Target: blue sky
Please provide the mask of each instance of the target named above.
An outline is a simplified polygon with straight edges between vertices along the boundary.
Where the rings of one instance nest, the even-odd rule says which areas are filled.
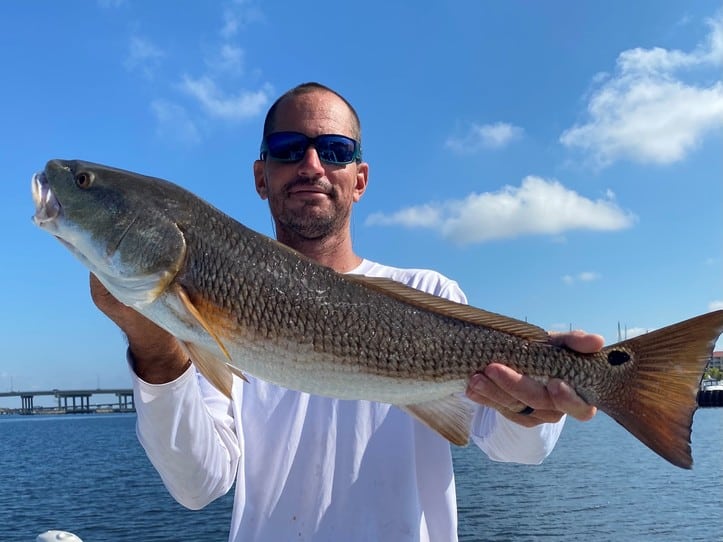
[[[444,3],[368,1],[347,8],[331,0],[293,5],[287,1],[189,2],[118,0],[60,2],[9,0],[0,3],[0,45],[2,124],[0,144],[4,178],[0,234],[5,253],[0,278],[5,286],[1,331],[4,354],[0,369],[0,390],[128,386],[122,334],[93,307],[87,292],[87,273],[65,248],[31,223],[30,177],[52,158],[80,158],[166,178],[183,185],[256,230],[272,234],[267,207],[254,192],[251,165],[257,155],[264,112],[278,95],[298,83],[315,80],[337,89],[355,105],[362,119],[365,158],[370,164],[370,188],[355,209],[353,232],[358,254],[396,266],[434,268],[458,281],[474,305],[528,320],[551,330],[583,328],[616,340],[618,323],[632,335],[723,306],[722,240],[723,13],[718,2],[621,1],[541,2],[459,0]]]

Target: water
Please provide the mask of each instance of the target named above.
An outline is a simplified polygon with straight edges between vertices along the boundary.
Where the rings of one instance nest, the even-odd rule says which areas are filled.
[[[600,414],[587,424],[569,420],[553,454],[540,466],[501,464],[492,468],[470,448],[458,450],[455,456],[460,521],[459,540],[467,542],[486,540],[547,541],[723,541],[723,409],[700,409],[695,414],[692,439],[694,470],[684,470],[673,466],[652,453],[607,416]]]
[[[0,542],[33,542],[38,534],[51,528],[73,532],[86,542],[168,542],[175,541],[200,542],[227,541],[230,522],[232,499],[231,493],[200,512],[187,511],[170,497],[137,440],[135,434],[135,414],[106,414],[102,415],[72,415],[9,417],[0,416],[0,538]]]
[[[534,467],[490,463],[476,448],[455,449],[461,541],[629,541],[723,541],[723,408],[697,411],[693,431],[694,470],[686,471],[673,467],[647,450],[604,414],[585,424],[570,421],[554,453],[543,465]],[[136,440],[133,415],[0,417],[0,542],[28,542],[47,529],[65,529],[78,535],[86,542],[117,542],[226,541],[232,502],[230,494],[201,511],[187,511],[170,498]]]

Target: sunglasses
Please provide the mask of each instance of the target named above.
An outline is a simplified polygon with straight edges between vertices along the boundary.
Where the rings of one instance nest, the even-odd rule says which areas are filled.
[[[302,160],[309,146],[313,146],[322,162],[335,165],[345,165],[355,161],[361,162],[361,146],[357,141],[346,136],[335,134],[325,134],[312,138],[297,132],[276,132],[268,135],[262,140],[260,159],[265,160],[267,156],[274,161],[288,163],[298,162]]]

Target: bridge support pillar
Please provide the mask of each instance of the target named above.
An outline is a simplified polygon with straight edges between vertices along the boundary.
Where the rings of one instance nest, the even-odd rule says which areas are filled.
[[[133,393],[132,392],[122,392],[116,393],[118,400],[118,410],[122,412],[134,411],[135,410]]]
[[[33,395],[21,395],[22,406],[21,407],[21,414],[32,414],[34,409],[33,400]]]

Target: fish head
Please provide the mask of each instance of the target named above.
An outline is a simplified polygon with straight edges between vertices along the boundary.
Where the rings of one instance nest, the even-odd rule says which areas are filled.
[[[76,256],[106,287],[116,298],[127,305],[139,308],[157,298],[171,282],[183,264],[186,248],[184,237],[173,216],[176,205],[168,192],[176,186],[162,180],[96,164],[74,160],[50,160],[43,171],[34,175],[32,181],[32,194],[35,205],[34,224],[54,236]]]

